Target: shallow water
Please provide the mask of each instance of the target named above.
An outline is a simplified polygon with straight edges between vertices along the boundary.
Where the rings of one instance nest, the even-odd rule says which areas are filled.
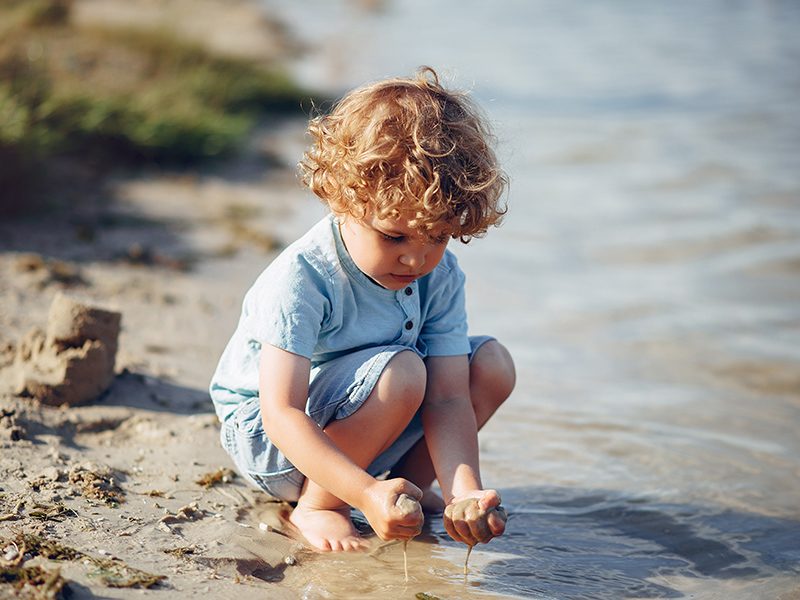
[[[451,597],[622,598],[771,598],[800,596],[800,168],[800,6],[793,2],[620,3],[616,2],[321,2],[264,3],[317,49],[295,64],[297,74],[309,83],[337,92],[370,79],[411,72],[419,64],[431,64],[456,86],[469,88],[497,128],[501,156],[512,179],[509,215],[503,227],[457,252],[467,274],[472,331],[494,333],[509,346],[517,362],[520,382],[512,398],[481,435],[484,479],[502,492],[510,517],[508,534],[475,552],[473,573],[466,585],[459,578],[463,555],[436,525],[425,543],[412,544],[412,585],[402,589],[402,553],[398,547],[392,569],[377,568],[372,559],[319,558],[304,572],[315,580],[291,583],[305,597],[347,596],[348,586],[361,595],[409,597],[419,590]]]

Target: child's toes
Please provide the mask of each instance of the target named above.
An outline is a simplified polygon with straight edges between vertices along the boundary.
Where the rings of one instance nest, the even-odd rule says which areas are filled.
[[[349,551],[356,552],[365,550],[367,546],[366,541],[362,538],[350,538],[343,541],[343,551]]]

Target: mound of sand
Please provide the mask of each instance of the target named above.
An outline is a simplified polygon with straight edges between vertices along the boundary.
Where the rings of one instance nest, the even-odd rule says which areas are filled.
[[[107,389],[114,377],[114,370],[121,319],[120,313],[85,305],[59,292],[55,297],[50,308],[46,331],[32,329],[21,341],[16,350],[15,356],[7,374],[7,380],[13,381],[15,395],[32,397],[47,405],[80,404],[92,401]]]

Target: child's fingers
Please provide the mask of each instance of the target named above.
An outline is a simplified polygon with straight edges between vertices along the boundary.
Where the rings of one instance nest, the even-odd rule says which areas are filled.
[[[502,506],[496,505],[500,500],[499,494],[492,490],[479,498],[470,498],[448,505],[445,510],[445,527],[453,539],[471,545],[478,543],[487,543],[494,537],[501,535],[505,531],[506,513]],[[484,509],[481,505],[481,500],[491,505],[490,509]]]
[[[447,531],[448,535],[456,541],[462,541],[461,537],[456,528],[452,518],[446,509],[443,520],[444,522],[445,530]]]
[[[454,528],[459,536],[455,539],[473,547],[478,541],[471,529],[469,522],[462,520],[453,521]]]
[[[445,527],[449,534],[455,541],[459,541],[469,545],[474,545],[477,541],[470,529],[470,513],[474,512],[477,508],[477,501],[460,501],[456,503],[448,505],[445,509],[444,518]]]
[[[423,493],[421,489],[411,482],[405,479],[397,478],[390,481],[395,482],[395,491],[398,497],[401,494],[406,494],[418,501],[421,500]]]
[[[422,526],[424,522],[424,517],[421,512],[420,513],[406,514],[397,519],[398,526],[413,529],[417,529],[421,530]]]
[[[478,504],[482,510],[487,511],[492,508],[499,506],[501,503],[501,498],[499,494],[496,490],[485,490],[478,500]]]
[[[493,535],[488,522],[488,518],[479,518],[470,522],[471,532],[474,538],[481,543],[486,543],[492,539]]]
[[[486,520],[488,527],[491,531],[493,537],[502,535],[505,532],[507,517],[505,510],[501,507],[497,507],[496,509],[489,512]]]
[[[464,508],[464,518],[465,522],[469,528],[472,545],[479,542],[484,543],[488,542],[493,536],[488,524],[486,516],[486,511],[482,509],[478,501],[474,501],[466,504]]]
[[[421,526],[399,526],[394,530],[396,539],[406,539],[410,540],[420,534],[422,529]]]

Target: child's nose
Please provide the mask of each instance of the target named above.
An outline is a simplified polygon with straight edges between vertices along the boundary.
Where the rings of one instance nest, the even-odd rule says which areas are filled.
[[[425,260],[424,253],[421,252],[417,253],[404,253],[400,258],[400,262],[404,265],[416,269],[420,267],[424,264]]]

